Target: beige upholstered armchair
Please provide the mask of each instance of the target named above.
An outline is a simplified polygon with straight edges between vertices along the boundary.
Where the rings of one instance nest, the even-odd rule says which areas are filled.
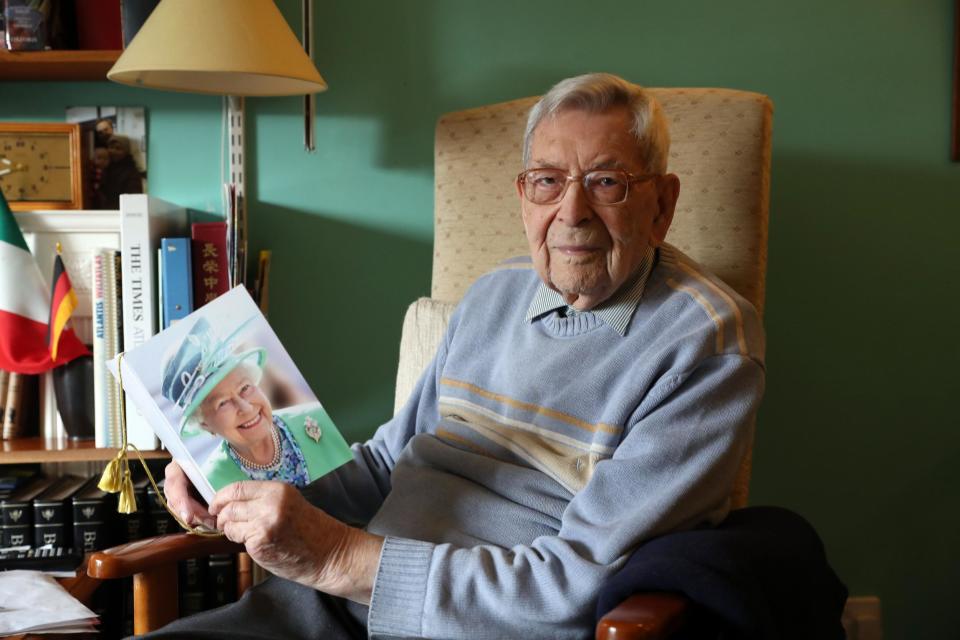
[[[680,176],[681,194],[668,240],[731,285],[762,312],[764,301],[772,106],[764,95],[723,89],[655,89],[670,122],[673,141],[668,170]],[[439,342],[452,309],[473,280],[505,258],[527,253],[513,181],[521,166],[521,142],[527,111],[535,97],[443,115],[437,126],[435,149],[435,238],[431,297],[413,302],[404,320],[395,406],[403,404]],[[106,578],[137,574],[139,594],[161,593],[169,606],[171,588],[175,589],[175,574],[168,568],[171,561],[197,553],[188,536],[172,536],[163,551],[153,551],[154,545],[139,543],[135,549],[117,549],[94,555],[88,570],[92,577]],[[659,638],[673,626],[686,605],[678,596],[655,594],[639,597],[632,608],[618,608],[597,626],[599,638]],[[745,505],[751,464],[747,455],[731,500],[735,507]],[[141,611],[139,632],[164,623],[177,614],[168,608],[157,615]],[[167,585],[159,589],[152,581],[167,579]],[[131,552],[141,554],[135,562],[128,562]],[[143,600],[138,607],[154,607]]]

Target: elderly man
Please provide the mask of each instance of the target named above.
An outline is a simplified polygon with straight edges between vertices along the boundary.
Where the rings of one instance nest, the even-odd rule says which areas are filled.
[[[582,638],[591,634],[597,590],[641,542],[655,535],[719,521],[725,515],[735,474],[751,436],[749,427],[763,390],[763,334],[753,307],[665,241],[678,197],[679,179],[666,171],[669,137],[661,107],[640,87],[603,73],[562,80],[530,112],[517,191],[531,256],[511,260],[477,280],[454,313],[445,338],[404,409],[354,450],[354,460],[300,492],[284,484],[246,481],[221,489],[207,511],[187,496],[186,480],[174,463],[167,471],[169,500],[191,518],[215,523],[231,539],[243,543],[254,559],[279,577],[255,588],[238,605],[176,624],[169,632],[230,638],[241,628],[250,637]]]

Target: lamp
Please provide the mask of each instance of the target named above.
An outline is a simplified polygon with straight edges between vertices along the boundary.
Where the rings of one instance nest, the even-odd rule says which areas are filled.
[[[127,85],[167,90],[228,96],[230,185],[236,194],[237,223],[234,228],[238,236],[233,284],[245,279],[246,221],[244,191],[244,96],[282,96],[312,94],[326,90],[327,85],[272,0],[161,0],[106,76],[110,80]]]
[[[109,80],[129,85],[186,92],[240,96],[270,96],[299,95],[324,91],[327,85],[287,24],[272,0],[162,0],[107,75]]]

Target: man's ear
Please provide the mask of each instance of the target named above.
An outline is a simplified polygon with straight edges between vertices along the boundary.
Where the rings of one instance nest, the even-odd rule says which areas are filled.
[[[672,222],[680,190],[680,180],[675,174],[667,174],[657,179],[658,212],[653,222],[652,239],[654,246],[658,246],[663,243]]]

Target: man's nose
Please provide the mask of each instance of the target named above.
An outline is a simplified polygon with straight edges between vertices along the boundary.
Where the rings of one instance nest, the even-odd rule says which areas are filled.
[[[591,219],[594,214],[588,201],[581,180],[572,180],[568,183],[566,191],[559,204],[559,208],[557,217],[565,224],[572,227],[580,226]]]

